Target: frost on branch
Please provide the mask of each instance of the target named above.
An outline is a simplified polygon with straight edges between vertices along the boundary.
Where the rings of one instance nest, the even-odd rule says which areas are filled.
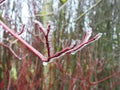
[[[83,37],[82,41],[80,42],[82,43],[87,42],[91,36],[92,32],[92,28],[88,27],[90,28],[88,28],[84,30],[85,34]]]
[[[64,48],[60,51],[55,53],[53,53],[52,40],[51,41],[52,37],[52,34],[51,27],[52,26],[48,25],[47,29],[43,28],[42,24],[38,21],[36,19],[34,22],[38,27],[39,29],[43,34],[45,38],[45,42],[46,46],[45,44],[47,51],[47,56],[46,56],[41,53],[28,43],[24,40],[17,34],[16,34],[6,25],[1,21],[0,20],[0,25],[9,33],[12,35],[24,45],[32,52],[42,61],[44,65],[48,64],[48,63],[53,61],[54,60],[63,56],[64,56],[64,55],[69,53],[74,54],[80,50],[87,45],[99,39],[102,35],[102,33],[99,33],[95,36],[91,38],[90,38],[92,33],[92,29],[90,28],[89,28],[84,31],[85,33],[80,43],[77,43],[77,40],[74,44]],[[22,31],[20,32],[23,32],[24,27],[22,27]]]

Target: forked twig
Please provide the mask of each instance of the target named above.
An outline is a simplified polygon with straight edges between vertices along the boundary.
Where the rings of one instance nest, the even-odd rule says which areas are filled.
[[[48,55],[47,57],[45,56],[37,50],[32,46],[22,39],[19,35],[14,33],[10,28],[1,21],[0,20],[0,25],[7,31],[12,35],[24,45],[32,52],[37,56],[39,57],[42,62],[51,62],[57,58],[58,58],[68,53],[75,53],[80,50],[87,45],[99,39],[102,35],[102,33],[97,34],[97,35],[90,39],[89,39],[91,35],[92,31],[93,30],[89,31],[91,30],[86,30],[84,37],[83,35],[83,39],[82,41],[79,45],[75,44],[73,46],[67,47],[60,51],[55,53],[52,55],[51,56],[51,52],[52,52],[50,48],[52,48],[50,44],[51,44],[49,40],[51,38],[50,33],[50,25],[48,25],[47,29],[43,28],[42,24],[38,21],[36,19],[35,24],[37,24],[40,31],[42,31],[46,41],[46,46]],[[11,52],[15,55],[11,49],[9,48]],[[8,48],[7,45],[6,47]]]

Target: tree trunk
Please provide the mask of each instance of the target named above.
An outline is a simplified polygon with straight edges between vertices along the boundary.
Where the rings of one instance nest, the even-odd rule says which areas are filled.
[[[42,79],[43,77],[43,82],[42,89],[45,90],[54,90],[54,86],[53,88],[54,84],[53,86],[54,82],[54,70],[53,72],[54,68],[54,65],[55,67],[54,63],[50,63],[45,66],[43,66],[43,75]],[[52,16],[50,15],[48,16],[47,14],[50,12],[52,12],[52,0],[46,0],[48,1],[44,1],[43,10],[42,9],[43,14],[42,12],[43,16],[43,23],[44,27],[47,27],[47,24],[50,22],[48,21],[52,21]],[[49,53],[52,55],[53,53],[53,51]],[[47,56],[48,53],[49,52],[45,53]],[[53,46],[53,43],[52,44]],[[46,48],[46,45],[45,46]]]

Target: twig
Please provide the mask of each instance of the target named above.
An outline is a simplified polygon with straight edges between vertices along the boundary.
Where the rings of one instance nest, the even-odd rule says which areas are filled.
[[[23,25],[20,32],[17,34],[20,35],[23,33],[25,26],[26,25]]]
[[[48,38],[50,31],[50,25],[48,25],[47,31],[47,35],[45,37],[46,41],[46,45],[48,53],[48,57],[51,57],[50,48],[51,48],[50,45],[49,41],[50,43],[49,38],[49,36]]]

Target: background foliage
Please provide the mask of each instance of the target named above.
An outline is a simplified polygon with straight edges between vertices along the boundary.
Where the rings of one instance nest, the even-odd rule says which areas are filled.
[[[15,33],[19,33],[23,24],[25,25],[25,29],[21,36],[21,37],[38,50],[44,54],[46,54],[46,50],[44,44],[44,38],[42,34],[38,29],[34,23],[35,18],[42,23],[44,27],[47,27],[48,22],[52,26],[51,28],[54,32],[52,36],[52,43],[54,48],[54,52],[60,51],[63,48],[69,45],[76,40],[81,40],[84,33],[83,31],[88,27],[91,27],[93,30],[93,35],[94,35],[100,32],[103,33],[102,38],[96,42],[91,44],[92,45],[87,46],[77,53],[73,55],[68,54],[58,59],[46,66],[43,66],[42,63],[35,55],[28,51],[26,47],[17,41],[11,46],[14,51],[20,56],[25,56],[21,61],[14,57],[14,55],[6,48],[0,45],[0,82],[1,80],[0,86],[1,90],[5,89],[12,90],[29,90],[27,89],[34,90],[85,90],[89,83],[83,80],[88,76],[89,72],[93,72],[90,78],[90,81],[95,81],[100,80],[114,73],[119,71],[120,67],[120,62],[119,64],[120,56],[120,21],[119,23],[120,17],[120,0],[100,0],[100,4],[97,4],[93,9],[89,9],[99,1],[97,0],[38,0],[6,0],[0,7],[0,20],[4,21],[4,23],[8,25]],[[110,78],[98,84],[94,85],[90,85],[90,90],[120,90],[120,80],[119,74],[115,74]],[[0,41],[6,44],[11,43],[16,39],[6,32],[0,26]],[[90,12],[86,13],[87,9]],[[82,75],[82,80],[81,78]]]

